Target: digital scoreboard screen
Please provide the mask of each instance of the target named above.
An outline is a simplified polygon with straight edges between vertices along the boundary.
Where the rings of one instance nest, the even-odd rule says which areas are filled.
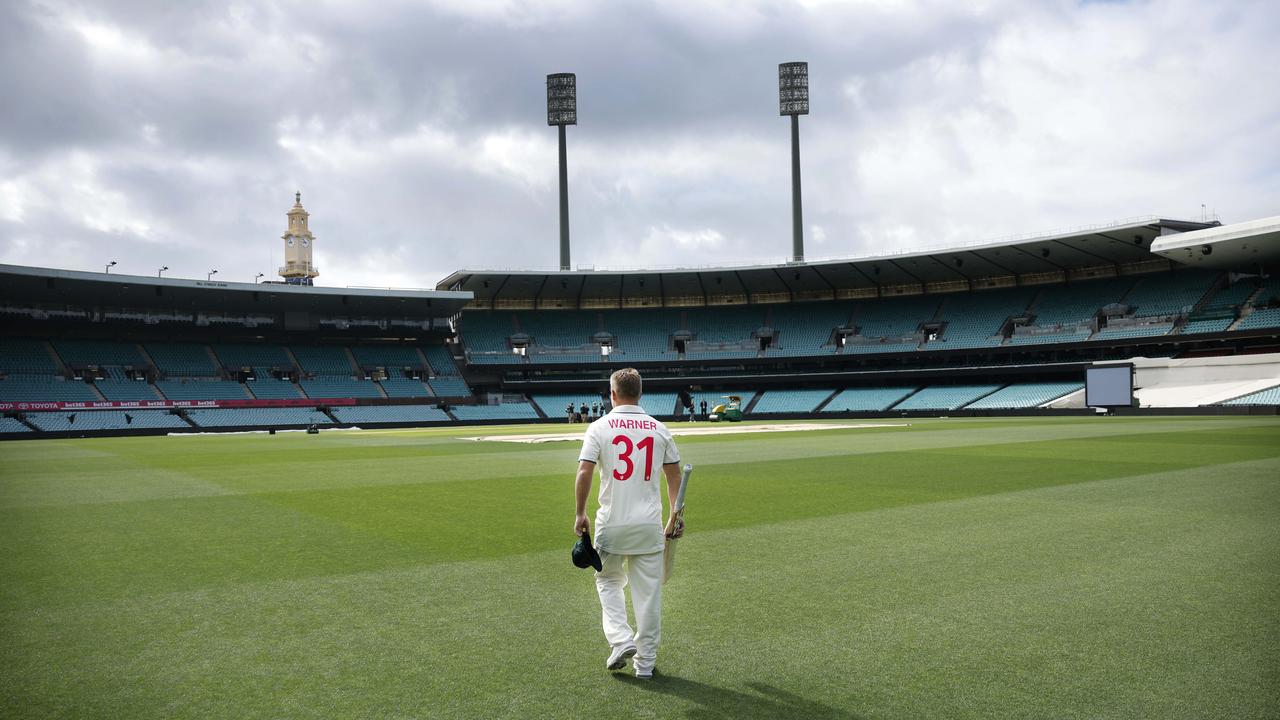
[[[1130,407],[1133,403],[1133,369],[1131,365],[1118,365],[1089,368],[1086,371],[1086,405],[1090,407]]]

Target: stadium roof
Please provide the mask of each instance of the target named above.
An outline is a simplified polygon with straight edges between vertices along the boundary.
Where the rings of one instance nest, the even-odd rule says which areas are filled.
[[[474,292],[477,304],[489,304],[497,300],[532,300],[538,304],[573,303],[588,298],[648,299],[655,305],[674,297],[788,294],[801,297],[839,291],[954,282],[971,282],[982,278],[1032,275],[1165,260],[1151,251],[1152,242],[1164,235],[1216,227],[1218,222],[1196,222],[1149,217],[1048,235],[857,258],[822,260],[771,265],[629,270],[524,271],[518,270],[458,270],[437,284],[437,289]]]
[[[1248,269],[1280,263],[1280,215],[1267,218],[1198,230],[1160,238],[1152,244],[1151,251],[1171,260],[1184,264],[1223,269]]]
[[[449,318],[473,299],[470,292],[319,287],[268,283],[249,283],[122,275],[7,265],[0,265],[0,302],[59,304],[91,307],[112,306],[151,310],[215,311],[271,314],[295,312],[340,316]]]

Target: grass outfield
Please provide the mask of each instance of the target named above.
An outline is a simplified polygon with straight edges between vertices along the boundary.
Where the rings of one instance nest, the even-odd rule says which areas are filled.
[[[695,471],[678,571],[665,590],[663,641],[654,682],[608,674],[591,574],[569,564],[576,443],[528,445],[460,440],[460,436],[540,431],[525,427],[0,442],[0,717],[207,718],[463,717],[834,718],[1244,718],[1280,716],[1280,424],[1275,417],[911,420],[908,427],[684,438],[678,444]]]

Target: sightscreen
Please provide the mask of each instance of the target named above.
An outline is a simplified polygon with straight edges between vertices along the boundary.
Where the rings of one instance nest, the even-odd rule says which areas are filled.
[[[1118,366],[1095,367],[1086,369],[1086,405],[1090,407],[1128,407],[1132,405],[1133,396],[1132,365],[1120,365]]]

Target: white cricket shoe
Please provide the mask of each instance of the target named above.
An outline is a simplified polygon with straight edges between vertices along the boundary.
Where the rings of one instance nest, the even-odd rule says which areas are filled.
[[[632,643],[628,643],[614,647],[606,663],[607,669],[611,671],[621,669],[626,665],[626,661],[634,656],[637,651],[636,645]]]
[[[655,667],[651,665],[644,666],[639,663],[634,663],[635,677],[638,679],[648,680],[653,678]]]

